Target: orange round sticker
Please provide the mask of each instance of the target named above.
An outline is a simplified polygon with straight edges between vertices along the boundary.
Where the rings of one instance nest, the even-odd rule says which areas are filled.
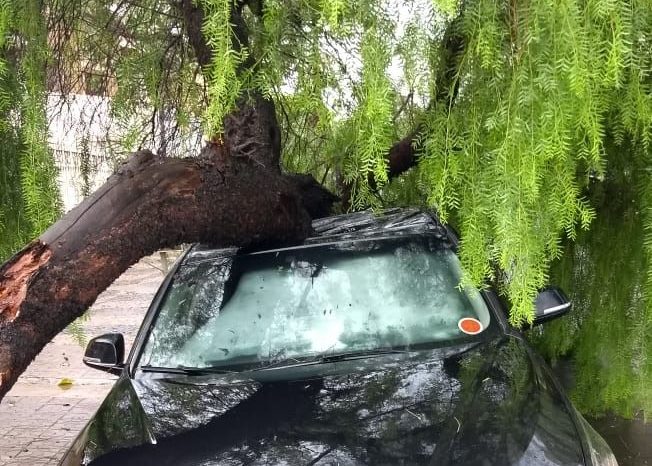
[[[465,334],[474,335],[479,333],[483,331],[483,326],[481,322],[474,318],[467,317],[459,320],[458,325],[459,329]]]

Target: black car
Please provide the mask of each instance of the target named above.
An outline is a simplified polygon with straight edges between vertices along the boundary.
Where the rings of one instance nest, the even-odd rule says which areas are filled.
[[[314,222],[315,236],[296,247],[261,251],[218,250],[196,244],[181,258],[155,297],[127,361],[123,363],[124,341],[120,334],[107,334],[90,341],[84,360],[88,365],[120,375],[107,398],[62,459],[61,465],[473,465],[617,465],[609,448],[570,403],[545,363],[528,345],[521,333],[508,324],[504,307],[491,289],[481,291],[463,286],[455,234],[431,214],[413,210],[390,210],[377,217],[367,212],[326,218]],[[571,306],[561,291],[550,287],[537,297],[535,324],[565,313]]]

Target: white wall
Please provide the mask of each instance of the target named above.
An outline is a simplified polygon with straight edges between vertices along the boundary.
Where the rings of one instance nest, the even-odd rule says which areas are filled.
[[[89,163],[91,176],[89,186],[92,191],[101,185],[112,172],[114,162],[109,157],[105,138],[110,129],[109,106],[109,99],[96,96],[80,95],[74,95],[64,101],[57,94],[49,95],[48,103],[49,143],[54,152],[55,161],[59,169],[59,185],[65,211],[69,210],[82,200],[83,184],[80,167],[83,137],[88,137]]]

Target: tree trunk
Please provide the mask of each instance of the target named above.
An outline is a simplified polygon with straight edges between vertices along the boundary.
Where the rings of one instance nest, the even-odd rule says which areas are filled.
[[[96,192],[0,268],[0,401],[43,347],[59,332],[91,306],[97,296],[134,262],[158,249],[189,242],[206,242],[219,246],[247,246],[264,243],[273,244],[298,242],[309,234],[311,215],[318,216],[327,213],[334,199],[311,178],[282,175],[279,169],[246,169],[244,160],[226,158],[222,146],[213,145],[198,158],[163,159],[147,151],[137,153]]]

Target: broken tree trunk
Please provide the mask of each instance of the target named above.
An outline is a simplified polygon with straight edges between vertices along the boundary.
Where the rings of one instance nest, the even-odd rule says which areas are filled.
[[[286,243],[299,241],[310,233],[310,217],[326,214],[333,199],[311,179],[282,175],[277,168],[248,169],[236,158],[227,158],[221,146],[213,145],[198,158],[162,159],[147,151],[137,153],[94,194],[0,267],[0,401],[43,347],[60,331],[92,305],[98,295],[134,262],[158,249],[198,241],[227,246],[247,246],[256,243]]]

